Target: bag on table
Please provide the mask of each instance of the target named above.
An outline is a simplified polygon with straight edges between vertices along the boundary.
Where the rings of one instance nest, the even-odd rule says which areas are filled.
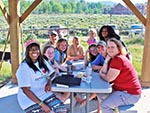
[[[66,85],[71,86],[79,86],[81,82],[81,78],[74,78],[74,76],[72,75],[64,75],[56,77],[53,81],[53,83]]]

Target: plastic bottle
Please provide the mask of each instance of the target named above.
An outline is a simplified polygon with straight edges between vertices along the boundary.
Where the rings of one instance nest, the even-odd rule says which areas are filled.
[[[68,75],[72,75],[72,62],[71,61],[67,61],[67,73]]]
[[[92,72],[92,68],[91,63],[89,63],[86,69],[86,74],[87,78],[89,76],[91,76]]]
[[[86,81],[88,84],[91,83],[92,75],[91,77],[92,73],[92,67],[90,63],[89,63],[87,67],[86,68]]]

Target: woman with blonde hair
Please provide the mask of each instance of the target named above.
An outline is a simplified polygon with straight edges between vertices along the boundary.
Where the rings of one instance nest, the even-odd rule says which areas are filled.
[[[97,42],[97,40],[96,36],[97,38],[97,33],[96,29],[93,28],[89,30],[88,35],[89,36],[87,40],[87,44],[89,45],[98,43]]]
[[[56,44],[55,55],[54,59],[59,63],[57,64],[63,64],[66,60],[67,56],[68,42],[66,39],[62,38],[58,40]]]

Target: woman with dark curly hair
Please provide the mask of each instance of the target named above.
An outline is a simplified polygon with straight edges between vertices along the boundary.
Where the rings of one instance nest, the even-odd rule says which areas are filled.
[[[127,47],[123,41],[121,39],[119,35],[117,35],[112,27],[108,25],[103,25],[105,26],[102,26],[98,33],[98,35],[101,41],[102,40],[106,42],[106,41],[111,38],[115,38],[120,41],[125,48],[127,52],[127,53],[126,57],[131,61],[132,61],[132,57]]]

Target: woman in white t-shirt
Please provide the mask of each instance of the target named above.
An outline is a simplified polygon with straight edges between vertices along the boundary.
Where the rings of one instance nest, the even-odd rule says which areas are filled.
[[[52,77],[54,73],[54,69],[50,66],[46,60],[44,60],[41,54],[40,47],[38,43],[34,40],[30,40],[26,42],[26,51],[25,58],[20,65],[16,73],[18,82],[19,89],[18,94],[18,100],[19,104],[23,110],[27,113],[48,113],[52,112],[57,113],[66,113],[67,111],[64,105],[51,91],[51,77]]]

